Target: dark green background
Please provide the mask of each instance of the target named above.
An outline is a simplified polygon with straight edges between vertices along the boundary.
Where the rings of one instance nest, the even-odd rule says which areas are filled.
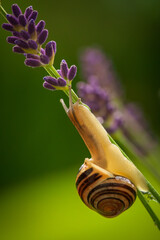
[[[37,207],[37,202],[31,192],[40,189],[36,196],[42,203],[38,209],[42,208],[47,203],[40,198],[43,194],[42,186],[50,192],[53,187],[49,181],[47,176],[55,176],[53,182],[61,185],[56,185],[59,194],[63,196],[62,190],[65,190],[69,204],[73,204],[75,194],[69,188],[68,193],[62,183],[70,180],[68,185],[73,184],[78,169],[85,157],[90,157],[87,149],[67,117],[59,101],[63,97],[68,104],[68,99],[60,92],[51,92],[42,88],[43,78],[46,74],[43,69],[34,69],[28,68],[23,64],[24,60],[23,56],[15,55],[11,50],[12,46],[6,43],[7,32],[0,29],[0,67],[1,85],[0,89],[1,121],[0,181],[2,189],[2,209],[12,209],[5,212],[6,224],[4,228],[8,229],[10,214],[16,207],[21,214],[17,220],[11,218],[11,232],[12,238],[17,240],[19,236],[24,239],[23,232],[19,235],[19,220],[24,218],[23,210],[27,211],[26,205],[19,210],[19,203],[24,201],[17,193],[24,197],[33,196],[30,206]],[[160,124],[159,104],[160,100],[160,63],[159,59],[160,51],[160,0],[139,0],[129,1],[125,0],[73,1],[58,0],[32,1],[16,1],[23,10],[30,4],[39,11],[38,21],[43,18],[46,22],[46,27],[50,32],[48,40],[55,40],[57,44],[57,52],[55,60],[55,67],[59,68],[60,61],[65,58],[69,65],[74,64],[79,65],[78,57],[81,50],[88,46],[100,46],[112,60],[118,76],[124,87],[126,100],[137,102],[144,110],[146,116],[155,133],[159,136]],[[37,214],[35,213],[36,218],[30,231],[29,239],[73,239],[78,239],[75,231],[81,231],[74,226],[75,235],[69,227],[64,230],[63,236],[57,233],[57,237],[53,237],[52,227],[45,222],[47,226],[44,230],[44,236],[38,237],[39,225],[43,225],[43,221],[39,224]],[[92,214],[85,206],[81,211],[80,220],[84,221],[83,216],[89,221],[93,231],[95,221],[92,225]],[[104,219],[99,217],[95,214],[96,223],[100,229],[92,232],[94,236],[103,236],[100,225],[104,225]],[[10,6],[15,1],[2,1],[3,6],[10,13]],[[72,219],[71,225],[78,216],[73,216],[74,208],[66,214]],[[78,67],[78,74],[73,86],[80,80],[82,80],[80,67]],[[59,216],[62,220],[54,227],[61,230],[61,224],[65,225],[63,216]],[[154,234],[154,227],[147,214],[148,224]],[[60,213],[65,213],[65,203],[62,203]],[[47,208],[45,218],[49,219],[47,214],[54,209]],[[4,230],[3,239],[11,239]],[[28,222],[32,225],[29,220],[20,226],[25,229]],[[119,222],[121,218],[116,220],[117,226],[122,226]],[[38,186],[34,184],[38,178],[40,182]],[[82,204],[77,196],[78,207]],[[25,186],[26,182],[30,184],[31,188]],[[111,228],[115,226],[107,220]],[[85,236],[90,236],[85,228]],[[4,23],[2,17],[0,17],[0,23]],[[39,210],[40,220],[43,214]],[[13,223],[17,224],[17,232]],[[86,215],[82,215],[85,208]],[[125,217],[123,223],[127,225]],[[140,206],[137,211],[142,211]],[[68,194],[72,194],[70,200]],[[37,228],[33,225],[37,222]],[[131,221],[132,215],[128,217]],[[141,233],[143,238],[143,230]]]

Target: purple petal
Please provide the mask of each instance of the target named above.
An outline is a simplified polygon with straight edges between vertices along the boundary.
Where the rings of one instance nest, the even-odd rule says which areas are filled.
[[[62,77],[63,77],[61,71],[62,70],[57,70],[58,74]]]
[[[28,42],[29,48],[31,48],[35,50],[36,50],[38,46],[36,42],[33,40],[29,40]]]
[[[19,24],[24,27],[26,26],[27,22],[27,21],[26,17],[22,14],[20,16],[19,14],[18,21],[19,19]]]
[[[21,35],[20,32],[16,31],[13,31],[13,36],[19,37],[20,39]]]
[[[43,79],[48,83],[55,86],[58,86],[58,82],[57,79],[50,76],[45,76]]]
[[[64,78],[67,78],[68,70],[68,66],[65,60],[62,60],[60,66],[61,73]]]
[[[18,40],[18,37],[12,36],[11,37],[7,37],[7,42],[11,44],[15,44],[15,41]]]
[[[28,18],[32,12],[33,11],[33,7],[32,6],[28,6],[30,7],[26,8],[24,15],[27,19],[28,19]]]
[[[45,49],[45,53],[49,58],[52,57],[53,53],[53,46],[51,41],[47,43]]]
[[[11,32],[13,31],[13,26],[12,25],[7,23],[3,23],[2,26],[2,28],[8,31],[12,31]]]
[[[46,82],[44,82],[43,85],[44,88],[51,90],[55,90],[55,88],[50,84]]]
[[[24,30],[23,29],[20,33],[21,37],[26,40],[28,40],[30,38],[30,34]]]
[[[29,22],[32,18],[35,22],[36,21],[38,14],[38,12],[34,10],[35,11],[31,11],[33,12],[29,15],[28,20]]]
[[[10,24],[14,25],[18,25],[19,22],[18,21],[16,17],[10,14],[7,14],[6,16],[7,20],[11,23]]]
[[[58,85],[62,87],[66,86],[66,80],[65,80],[62,78],[58,78]]]
[[[32,19],[31,19],[28,25],[28,32],[30,35],[34,33],[35,31],[35,21]]]
[[[25,63],[25,65],[32,67],[40,67],[41,66],[41,62],[37,59],[31,59],[33,58],[29,59],[27,58],[24,63]]]
[[[25,41],[18,39],[20,40],[16,40],[15,43],[16,44],[20,47],[26,49],[30,48],[29,47],[28,45]]]
[[[40,56],[33,54],[26,54],[26,58],[29,58],[36,59],[40,60]]]
[[[37,33],[39,33],[44,29],[45,25],[45,21],[42,20],[37,24],[36,29]]]
[[[54,54],[56,53],[56,42],[54,41],[52,41],[52,43]]]
[[[12,7],[12,11],[15,17],[17,17],[21,14],[21,10],[19,6],[17,4],[13,4]]]
[[[40,59],[43,64],[48,64],[49,62],[49,58],[45,55],[40,55]]]
[[[39,34],[38,39],[38,43],[41,45],[45,42],[48,36],[48,30],[44,29],[45,30],[41,30],[43,31]]]
[[[45,49],[41,48],[41,51],[40,49],[41,54],[45,55]]]
[[[74,65],[73,64],[69,70],[68,74],[68,78],[70,81],[73,80],[76,75],[77,71],[77,67]]]
[[[16,53],[23,54],[24,53],[23,49],[19,48],[21,47],[15,46],[12,48],[12,51]]]

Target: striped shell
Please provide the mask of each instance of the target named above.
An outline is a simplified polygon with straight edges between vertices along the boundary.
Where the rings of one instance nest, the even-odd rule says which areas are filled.
[[[120,176],[108,177],[104,174],[104,170],[101,172],[94,168],[89,166],[84,163],[80,169],[76,181],[76,185],[79,195],[82,200],[88,207],[102,215],[106,217],[111,218],[117,216],[121,213],[129,208],[134,202],[136,198],[137,189],[131,182],[131,181],[126,178]]]

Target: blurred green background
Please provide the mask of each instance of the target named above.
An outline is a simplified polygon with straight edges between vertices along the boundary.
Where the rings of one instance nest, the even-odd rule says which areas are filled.
[[[24,67],[24,57],[12,53],[10,45],[6,43],[7,32],[0,29],[1,56],[0,60],[1,86],[0,90],[1,116],[0,184],[0,240],[13,240],[28,239],[32,240],[91,239],[103,238],[122,239],[147,239],[148,236],[159,240],[159,233],[141,203],[137,200],[133,207],[115,219],[106,219],[91,211],[80,201],[74,185],[77,172],[85,157],[89,157],[88,150],[67,117],[59,101],[60,98],[64,98],[67,104],[68,100],[61,92],[53,93],[42,88],[43,78],[46,74],[43,69],[33,69]],[[160,0],[141,0],[129,1],[125,0],[71,1],[59,0],[51,1],[47,0],[43,1],[20,1],[16,0],[23,11],[27,6],[31,5],[40,12],[37,20],[44,19],[46,23],[46,27],[50,32],[48,40],[56,40],[58,49],[55,61],[55,67],[59,69],[59,63],[63,58],[67,60],[68,64],[79,64],[78,56],[82,48],[89,46],[100,46],[113,62],[117,73],[124,87],[127,100],[137,102],[144,110],[146,116],[155,133],[159,136],[160,128],[160,116],[159,112],[160,98],[160,86],[159,82],[160,76],[160,63],[159,59],[160,51]],[[7,12],[11,12],[10,7],[15,1],[1,1]],[[83,80],[81,76],[80,68],[78,68],[78,75],[74,83],[74,87],[79,80]],[[0,17],[0,24],[4,23],[2,17]]]

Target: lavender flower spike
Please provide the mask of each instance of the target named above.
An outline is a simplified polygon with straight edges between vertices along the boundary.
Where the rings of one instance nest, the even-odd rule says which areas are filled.
[[[35,22],[38,15],[38,13],[35,9],[34,11],[32,6],[28,7],[23,14],[21,10],[17,4],[13,4],[12,7],[12,14],[7,14],[6,16],[9,23],[3,23],[2,28],[8,31],[12,32],[13,36],[9,36],[7,39],[7,42],[15,45],[13,48],[13,52],[24,54],[26,58],[25,64],[28,66],[35,67],[43,66],[48,64],[52,66],[53,64],[56,51],[56,42],[52,41],[51,41],[46,45],[46,49],[42,49],[42,45],[46,40],[48,36],[48,30],[44,29],[45,25],[45,21],[41,20],[36,26]],[[38,61],[29,60],[29,58],[27,54],[37,55],[38,59],[35,59]]]

